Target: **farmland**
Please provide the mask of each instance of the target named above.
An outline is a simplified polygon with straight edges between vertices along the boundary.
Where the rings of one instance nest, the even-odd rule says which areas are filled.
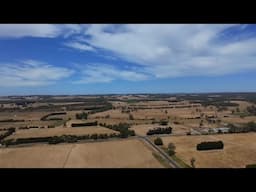
[[[244,168],[248,164],[254,164],[256,161],[256,155],[255,157],[256,150],[256,146],[255,142],[256,137],[256,133],[243,133],[245,134],[239,133],[241,134],[225,134],[221,135],[193,136],[176,136],[164,137],[162,138],[165,146],[166,146],[171,142],[175,144],[176,148],[176,155],[181,159],[189,165],[191,158],[195,158],[195,164],[197,168]],[[224,142],[224,150],[196,151],[196,145],[204,141],[218,141],[220,140]]]
[[[44,145],[28,147],[0,149],[0,167],[11,168],[19,167],[20,168],[86,168],[135,168],[161,168],[162,166],[153,156],[151,151],[145,147],[143,143],[137,140],[127,140],[123,141],[115,141],[94,143],[78,144],[63,144],[54,146]]]
[[[244,167],[248,164],[256,163],[254,140],[256,136],[256,118],[255,111],[256,93],[220,93],[218,94],[148,94],[118,95],[42,96],[32,96],[0,97],[0,129],[1,141],[0,166],[5,167],[122,167],[171,167],[167,165],[171,160],[161,153],[154,144],[150,144],[147,140],[153,141],[157,134],[162,139],[165,149],[170,142],[175,143],[176,151],[175,161],[183,162],[190,166],[191,158],[195,158],[195,166],[199,168],[204,167],[216,168],[221,167]],[[195,146],[201,142],[221,140],[224,144],[224,150],[197,151]],[[38,154],[49,154],[40,159]],[[31,154],[29,159],[22,158]]]

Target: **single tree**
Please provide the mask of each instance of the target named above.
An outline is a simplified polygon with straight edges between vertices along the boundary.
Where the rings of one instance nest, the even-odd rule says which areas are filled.
[[[168,146],[167,153],[171,156],[175,154],[175,150],[176,148],[174,144],[173,143],[169,143]]]
[[[163,145],[163,142],[161,138],[159,137],[157,137],[154,141],[155,145]]]
[[[196,161],[194,157],[192,157],[190,161],[192,167],[195,168],[195,161]]]
[[[129,114],[129,120],[134,120],[134,118],[132,114]]]

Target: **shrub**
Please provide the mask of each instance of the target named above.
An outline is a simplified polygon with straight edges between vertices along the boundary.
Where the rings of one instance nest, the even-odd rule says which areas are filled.
[[[212,141],[208,142],[203,142],[197,145],[197,150],[208,150],[219,149],[223,149],[224,147],[224,143],[221,141]]]
[[[154,140],[154,144],[157,145],[163,145],[162,139],[159,137],[158,137]]]

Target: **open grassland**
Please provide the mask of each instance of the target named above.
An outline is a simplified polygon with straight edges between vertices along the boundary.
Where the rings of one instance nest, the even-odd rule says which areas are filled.
[[[251,121],[252,121],[256,122],[256,116],[249,116],[241,118],[242,117],[237,116],[233,116],[231,117],[223,118],[223,122],[235,124],[234,123],[240,124],[241,123],[247,123]]]
[[[248,107],[252,105],[253,105],[253,103],[245,101],[230,101],[231,103],[235,103],[239,104],[239,106],[240,110],[244,110]]]
[[[104,127],[96,126],[87,126],[89,127],[69,128],[52,128],[34,129],[18,130],[14,133],[5,139],[29,138],[40,137],[60,136],[63,135],[78,135],[95,134],[104,134],[119,133],[115,131]]]
[[[0,167],[3,168],[74,168],[161,168],[163,167],[159,162],[152,154],[152,151],[147,148],[141,141],[134,139],[128,139],[130,140],[114,141],[93,143],[75,144],[46,145],[39,145],[28,147],[6,148],[0,149]]]
[[[109,118],[120,119],[127,119],[129,118],[129,114],[125,113],[122,113],[121,110],[108,110],[106,111],[97,113],[90,115],[89,114],[89,119],[98,118],[104,118],[109,115]]]
[[[256,164],[256,142],[255,144],[256,137],[256,133],[241,133],[239,134],[227,134],[215,135],[193,136],[178,136],[162,137],[164,145],[166,148],[169,142],[175,143],[176,149],[176,156],[183,160],[186,163],[190,165],[191,158],[196,158],[195,164],[197,168],[244,168],[248,164]],[[224,143],[224,149],[222,150],[196,151],[196,145],[204,141],[217,141],[221,139]]]
[[[21,111],[17,111],[15,112],[0,112],[0,120],[10,119],[19,120],[41,120],[39,119],[45,115],[49,114],[49,112],[29,112]]]

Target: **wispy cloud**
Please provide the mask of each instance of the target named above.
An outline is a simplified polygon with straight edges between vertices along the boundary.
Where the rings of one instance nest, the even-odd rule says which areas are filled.
[[[65,46],[75,49],[82,51],[96,51],[93,47],[88,45],[77,42],[67,42],[69,43],[64,43]]]
[[[128,70],[119,69],[111,65],[107,64],[85,64],[87,65],[83,65],[83,67],[81,70],[81,79],[78,80],[73,83],[105,83],[110,82],[114,80],[119,80],[138,81],[145,80],[149,78],[148,75],[147,75],[143,73],[139,73],[134,71]]]
[[[250,25],[197,24],[144,24],[112,25],[104,24],[86,25],[30,24],[0,24],[0,38],[42,37],[47,37],[52,38],[62,36],[64,38],[60,44],[78,51],[91,52],[105,59],[110,64],[85,64],[81,72],[81,78],[75,83],[111,82],[118,79],[132,81],[145,80],[149,78],[162,78],[188,76],[210,76],[223,75],[247,71],[256,70],[256,35],[247,29]],[[39,84],[50,83],[54,81],[56,74],[52,74],[50,79],[41,82],[42,78],[48,78],[42,76],[39,69],[52,71],[57,70],[61,70],[60,74],[68,74],[70,70],[52,65],[39,63],[40,67],[34,62],[28,62],[20,68],[17,64],[15,69],[23,73],[23,70],[40,76],[40,80],[35,78],[34,82],[27,80],[30,78],[23,75],[21,84]],[[122,62],[117,62],[122,60],[136,64],[137,68],[123,66]],[[9,66],[8,70],[14,70],[10,65],[1,65],[0,68],[2,76],[2,68]],[[2,78],[11,78],[11,74]],[[238,35],[247,33],[249,31],[250,35]],[[17,74],[17,71],[13,71],[13,74]],[[16,80],[10,80],[11,83]],[[231,38],[234,36],[238,38]]]
[[[63,78],[69,77],[74,71],[63,67],[59,67],[51,65],[48,64],[40,61],[30,60],[26,60],[18,63],[13,64],[7,63],[1,63],[0,66],[0,86],[3,87],[9,87],[32,86],[39,86],[51,84],[58,80],[62,79]]]
[[[0,24],[0,38],[13,38],[32,37],[49,38],[53,38],[61,35],[66,38],[71,36],[71,35],[83,33],[84,31],[87,27],[87,25],[69,24],[62,25],[60,24]]]
[[[50,37],[50,38],[58,36],[61,32],[60,28],[57,27],[59,26],[48,24],[0,24],[0,37],[5,38],[3,37],[11,38],[30,37]]]
[[[255,55],[256,38],[249,39],[241,39],[238,41],[232,41],[226,42],[220,40],[222,32],[231,28],[243,28],[247,27],[243,25],[233,25],[213,24],[209,25],[181,24],[176,25],[172,24],[168,25],[152,24],[142,24],[140,25],[123,25],[116,27],[112,25],[90,25],[86,30],[85,35],[91,38],[84,38],[83,41],[95,47],[107,50],[129,62],[133,62],[140,65],[144,68],[145,72],[150,73],[157,78],[167,77],[209,75],[221,75],[256,69],[256,60]]]

